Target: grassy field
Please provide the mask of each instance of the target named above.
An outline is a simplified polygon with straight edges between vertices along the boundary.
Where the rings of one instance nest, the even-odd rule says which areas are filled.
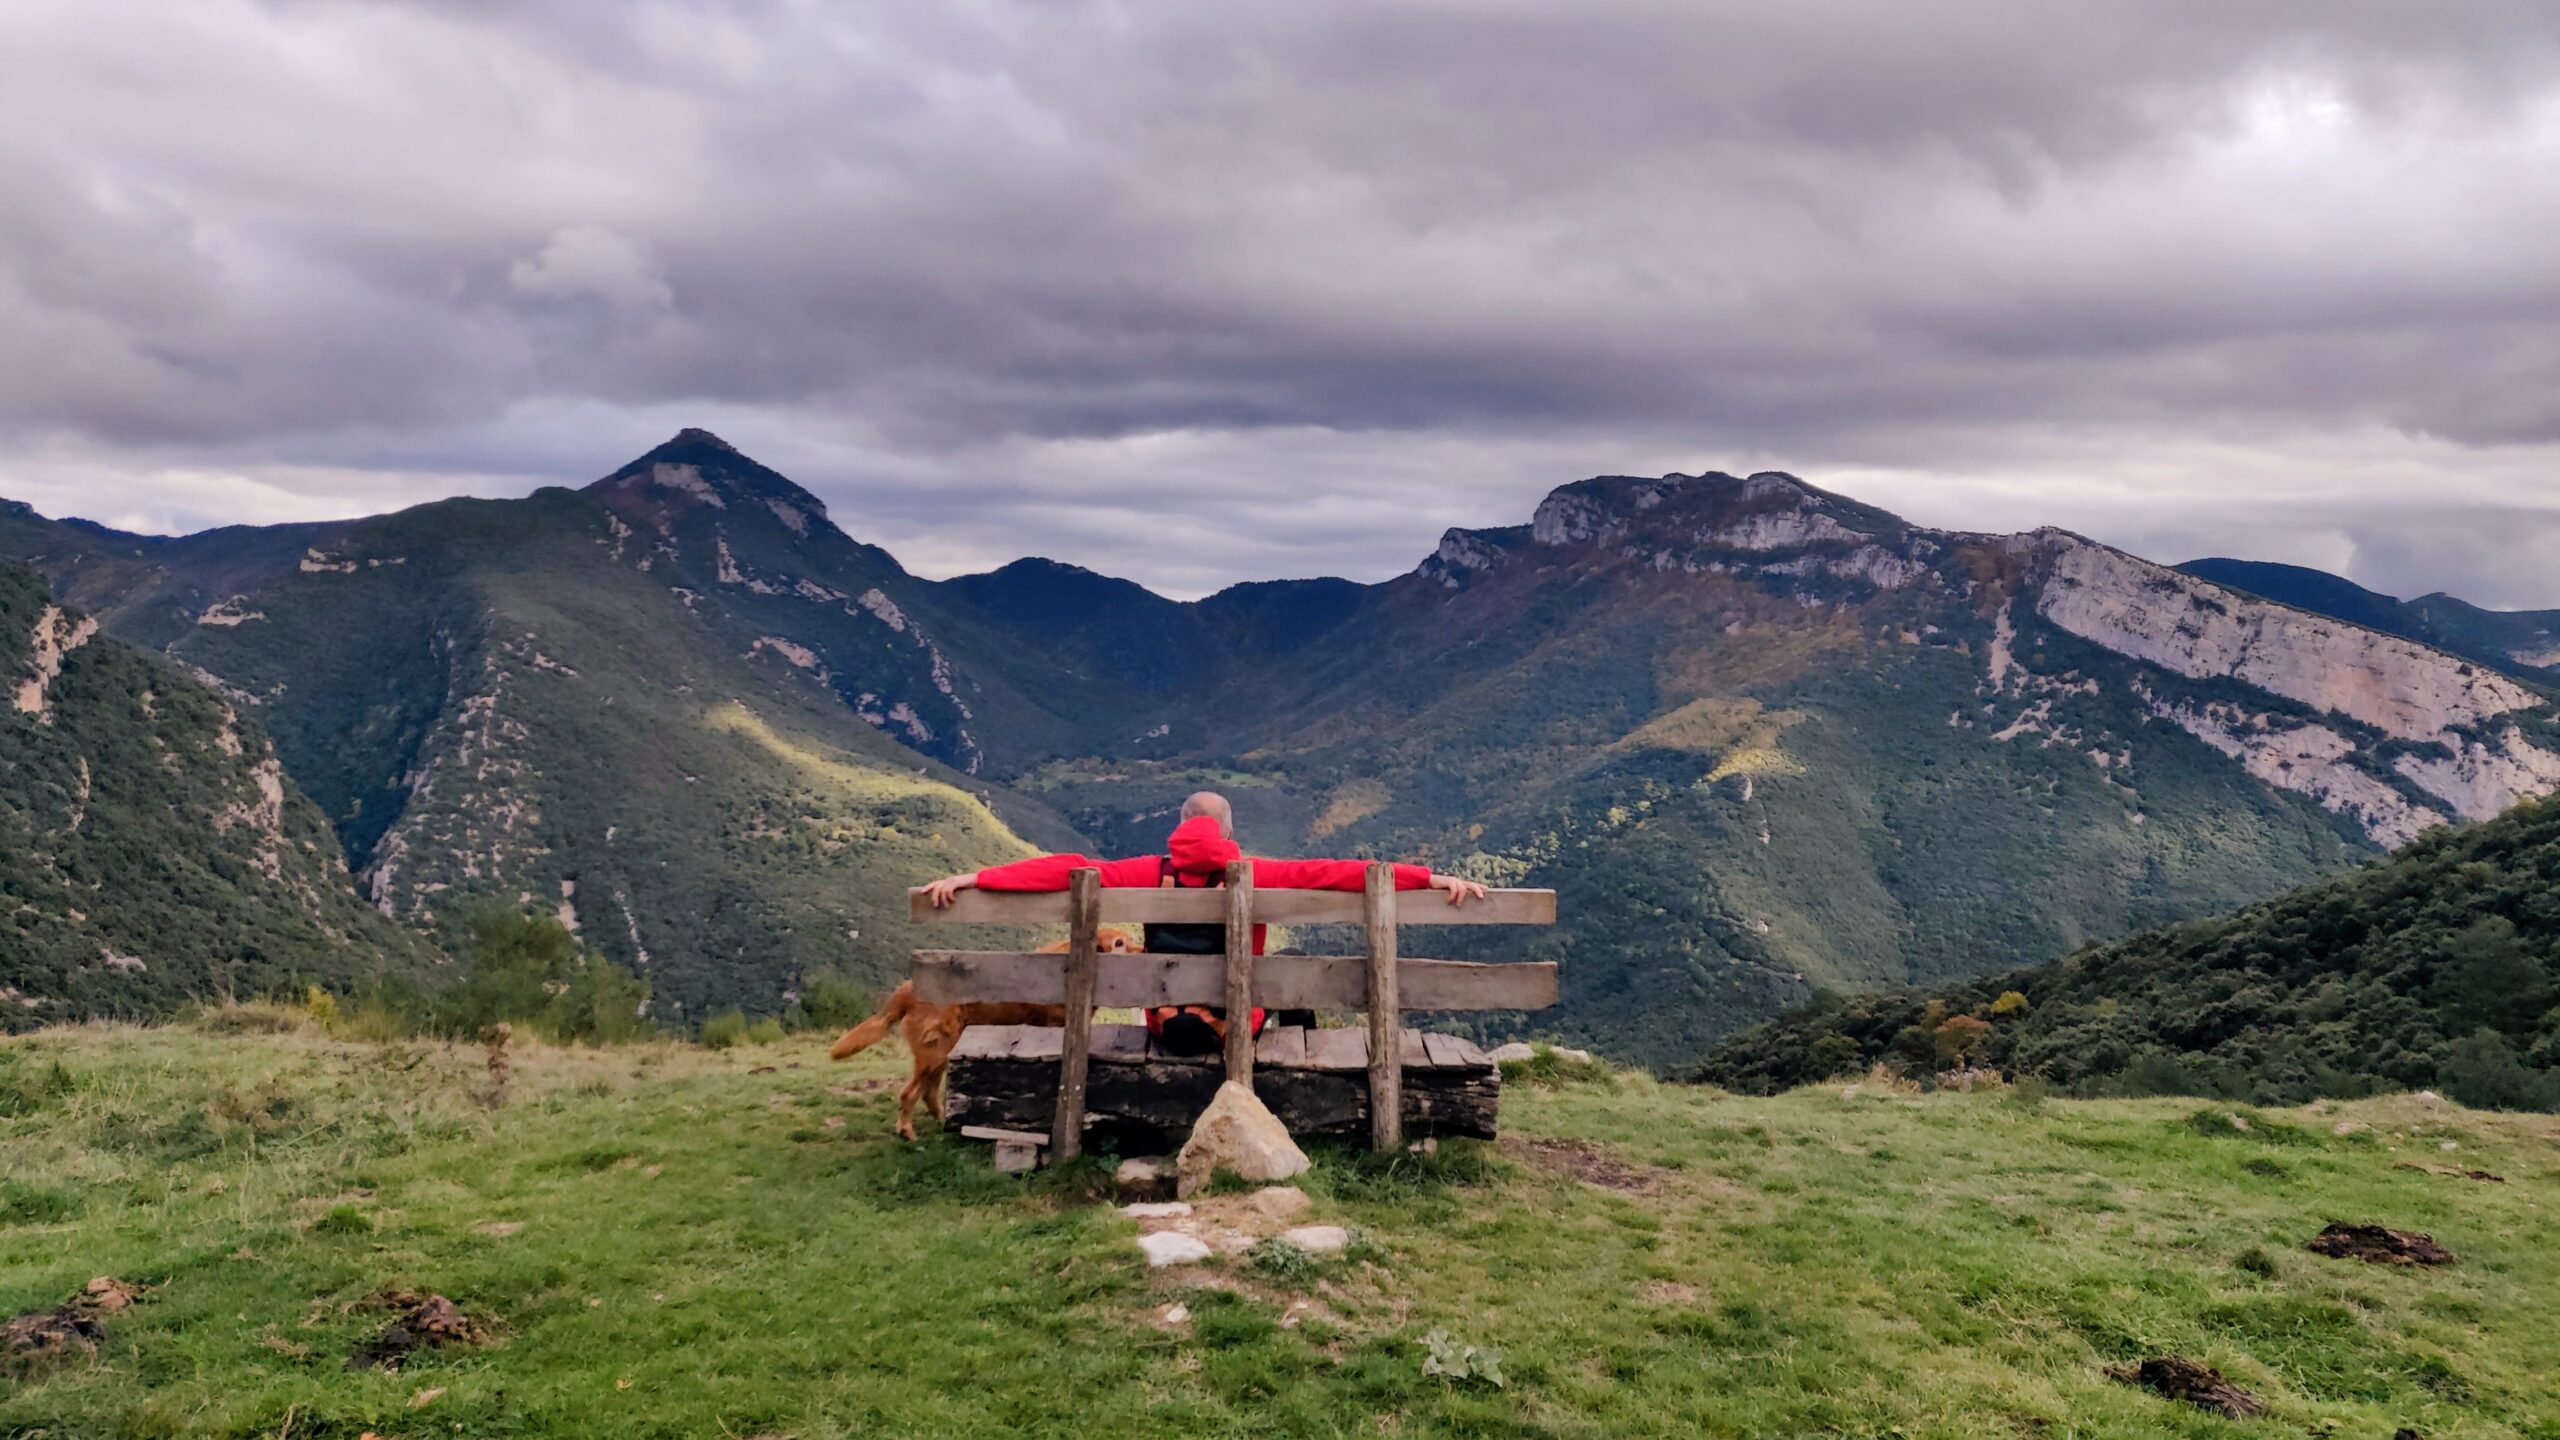
[[[2038,1102],[2016,1093],[1916,1096],[1814,1089],[1764,1101],[1624,1076],[1509,1087],[1504,1144],[1388,1166],[1328,1153],[1308,1181],[1318,1215],[1362,1230],[1357,1259],[1150,1275],[1114,1210],[1078,1202],[1079,1175],[999,1178],[974,1146],[889,1138],[894,1052],[831,1068],[817,1036],[759,1049],[519,1050],[502,1107],[476,1049],[172,1028],[54,1030],[0,1043],[0,1317],[55,1304],[101,1273],[152,1288],[117,1316],[100,1357],[0,1379],[0,1436],[331,1436],[1598,1435],[2115,1436],[2560,1436],[2560,1120],[2474,1113],[2412,1097],[2231,1118],[2196,1101]],[[402,1371],[348,1370],[345,1357],[385,1324],[368,1299],[389,1286],[448,1295],[494,1331],[484,1346],[417,1353]],[[2106,1378],[2107,1364],[2170,1351],[2205,1358],[2270,1403],[2264,1420],[2222,1421]],[[2301,1244],[2334,1217],[2430,1231],[2462,1258],[2449,1270],[2385,1270],[2311,1256]],[[1501,1352],[1504,1386],[1425,1373],[1433,1333]]]

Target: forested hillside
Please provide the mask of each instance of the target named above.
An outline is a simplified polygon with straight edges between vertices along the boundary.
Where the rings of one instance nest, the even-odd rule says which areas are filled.
[[[0,563],[0,675],[9,703],[0,706],[0,1030],[93,1014],[135,1016],[163,1013],[181,1000],[225,993],[255,994],[313,983],[344,988],[387,974],[421,976],[432,967],[432,948],[361,903],[326,821],[284,774],[262,729],[231,700],[173,665],[99,633],[94,619],[54,603],[41,577],[19,565]]]
[[[1693,1071],[1693,1078],[1759,1092],[1888,1065],[1921,1075],[1969,1059],[2084,1093],[2203,1093],[2276,1102],[2432,1087],[2471,1105],[2560,1110],[2560,801],[2537,800],[2485,824],[2430,834],[2389,858],[2222,919],[2174,926],[2044,965],[1941,989],[1840,996],[1724,1042]]]

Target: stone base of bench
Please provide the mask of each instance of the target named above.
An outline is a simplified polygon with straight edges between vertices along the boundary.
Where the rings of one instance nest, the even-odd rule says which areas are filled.
[[[1087,1130],[1150,1145],[1183,1133],[1208,1104],[1225,1075],[1221,1057],[1168,1055],[1152,1047],[1140,1025],[1095,1025],[1087,1085]],[[1363,1139],[1369,1136],[1366,1029],[1270,1029],[1257,1041],[1254,1090],[1296,1137]],[[945,1126],[1045,1132],[1057,1101],[1062,1031],[1037,1027],[972,1027],[953,1051],[946,1085]],[[1458,1037],[1407,1030],[1403,1033],[1403,1120],[1406,1135],[1495,1138],[1499,1107],[1500,1069],[1481,1049]]]

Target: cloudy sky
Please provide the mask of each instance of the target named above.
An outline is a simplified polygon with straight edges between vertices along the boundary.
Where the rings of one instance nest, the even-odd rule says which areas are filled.
[[[2489,604],[2560,606],[2560,8],[2545,0],[1576,0],[910,3],[609,0],[10,0],[0,19],[0,495],[148,530],[366,513],[441,495],[586,481],[687,423],[707,426],[825,496],[842,524],[934,575],[1040,552],[1192,595],[1238,578],[1403,571],[1449,526],[1518,522],[1548,487],[1586,474],[1782,468],[1931,523],[1985,529],[2060,523],[2169,561],[2217,551],[2322,565],[2399,594],[2446,588]]]

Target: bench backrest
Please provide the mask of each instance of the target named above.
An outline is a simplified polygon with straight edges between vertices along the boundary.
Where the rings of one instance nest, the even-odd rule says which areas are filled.
[[[1239,1016],[1247,1007],[1366,1010],[1369,1016],[1372,1140],[1383,1151],[1401,1144],[1401,1011],[1544,1008],[1558,1001],[1558,968],[1550,962],[1479,963],[1402,958],[1398,950],[1403,925],[1553,924],[1557,910],[1553,891],[1505,889],[1456,907],[1439,890],[1395,890],[1392,865],[1372,862],[1363,892],[1256,889],[1248,860],[1231,865],[1222,888],[1101,888],[1097,869],[1077,870],[1067,892],[1015,893],[964,890],[946,907],[933,907],[922,888],[910,891],[910,917],[923,923],[1068,924],[1070,948],[1059,952],[919,950],[911,973],[918,999],[941,1005],[994,1002],[1057,1004],[1064,1008],[1060,1091],[1051,1144],[1061,1159],[1080,1151],[1091,1014],[1095,1006],[1213,1005]],[[1097,930],[1113,922],[1224,924],[1224,955],[1100,954]],[[1257,924],[1360,923],[1365,953],[1357,956],[1253,955],[1250,935]],[[1248,1026],[1230,1025],[1225,1049],[1228,1079],[1251,1085],[1254,1048]]]

